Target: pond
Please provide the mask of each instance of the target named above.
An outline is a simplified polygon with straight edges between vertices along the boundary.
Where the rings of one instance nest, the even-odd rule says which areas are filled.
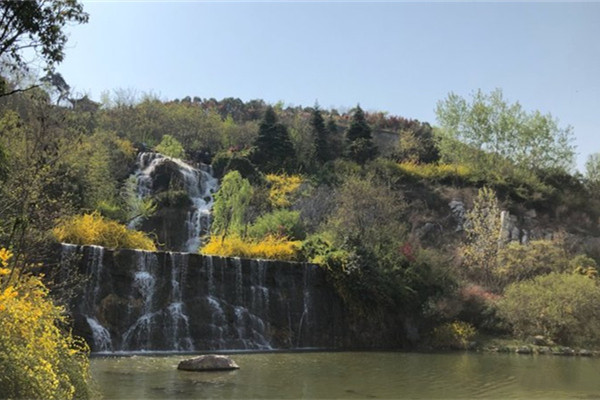
[[[240,365],[240,370],[225,372],[186,372],[176,370],[178,362],[190,356],[184,355],[116,357],[96,357],[91,360],[92,375],[101,394],[108,399],[182,399],[205,398],[327,398],[366,399],[370,398],[419,399],[446,398],[562,398],[575,398],[582,399],[600,398],[600,359],[543,355],[537,356],[509,354],[452,353],[432,354],[392,352],[302,352],[298,353],[246,353],[229,355]]]

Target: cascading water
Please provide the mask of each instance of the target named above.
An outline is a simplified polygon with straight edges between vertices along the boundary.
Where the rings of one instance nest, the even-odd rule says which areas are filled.
[[[186,351],[192,351],[194,348],[189,329],[189,318],[186,314],[182,294],[187,274],[188,264],[188,254],[168,252],[171,262],[171,302],[167,309],[167,313],[165,327],[165,337],[170,337],[172,340],[170,347],[175,350]]]
[[[61,245],[61,258],[60,262],[62,270],[68,270],[73,267],[71,265],[78,255],[83,256],[88,278],[85,285],[85,290],[86,296],[79,306],[79,311],[87,322],[91,331],[93,339],[93,348],[97,351],[112,351],[113,347],[111,337],[109,332],[96,318],[98,311],[98,303],[100,296],[103,267],[104,248],[100,246],[87,246],[87,255],[83,251],[83,247],[65,243]]]
[[[80,298],[76,299],[73,307],[76,332],[86,337],[95,352],[229,350],[311,347],[319,344],[327,346],[334,338],[332,319],[336,314],[330,310],[338,301],[329,297],[330,289],[324,286],[323,274],[317,266],[273,261],[215,257],[173,252],[151,252],[139,250],[106,250],[97,246],[81,246],[63,245],[63,258],[75,255],[80,256],[80,271],[85,272],[89,278]],[[317,293],[316,285],[323,287]],[[315,281],[317,275],[321,283]]]
[[[169,163],[177,172],[190,201],[191,205],[186,217],[185,223],[186,239],[181,248],[171,249],[195,253],[201,245],[201,237],[209,232],[210,222],[210,212],[213,202],[213,195],[218,186],[218,181],[213,175],[210,167],[197,169],[179,159],[166,156],[158,153],[142,152],[137,156],[137,170],[135,174],[137,182],[137,194],[141,199],[154,194],[155,175],[158,168]],[[139,225],[141,219],[132,220],[131,226]]]

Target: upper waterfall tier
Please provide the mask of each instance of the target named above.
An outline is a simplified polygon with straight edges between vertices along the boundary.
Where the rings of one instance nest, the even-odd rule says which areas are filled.
[[[214,178],[210,167],[196,168],[176,158],[168,157],[158,153],[142,152],[137,156],[137,169],[135,173],[138,197],[143,198],[155,195],[159,200],[159,209],[155,215],[143,221],[134,221],[137,227],[144,231],[153,233],[157,236],[160,247],[165,250],[189,252],[196,252],[201,244],[201,238],[209,232],[210,224],[210,213],[213,202],[213,195],[218,187],[218,180]],[[182,201],[181,193],[185,193],[186,201]]]

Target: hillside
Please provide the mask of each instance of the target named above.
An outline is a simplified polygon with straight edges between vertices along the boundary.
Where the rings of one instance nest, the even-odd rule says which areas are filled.
[[[509,299],[504,294],[529,290],[525,285],[549,276],[558,279],[584,279],[594,283],[588,298],[594,297],[600,251],[598,221],[600,210],[596,181],[569,172],[566,161],[555,162],[557,154],[568,158],[573,152],[543,132],[531,143],[543,142],[546,154],[532,145],[530,153],[506,151],[513,143],[496,141],[497,153],[483,141],[477,147],[451,132],[463,132],[449,125],[433,129],[430,124],[377,112],[365,112],[358,107],[347,113],[313,107],[272,107],[259,100],[244,103],[238,99],[186,99],[164,102],[149,97],[133,103],[117,97],[102,105],[83,98],[56,106],[48,93],[38,89],[0,99],[4,178],[2,242],[23,256],[22,262],[29,264],[49,259],[52,240],[108,246],[190,251],[199,247],[204,254],[303,261],[320,264],[355,319],[387,331],[398,331],[403,343],[460,346],[472,332],[526,336],[540,333],[562,344],[595,343],[597,337],[581,331],[575,322],[551,321],[530,327],[511,317]],[[213,180],[211,173],[218,179],[199,192],[197,183]],[[527,311],[525,319],[534,318],[539,309]],[[134,226],[146,232],[145,238],[131,230]],[[56,296],[67,296],[57,282]],[[470,329],[456,331],[456,320]],[[527,121],[514,125],[515,133]],[[565,134],[557,126],[555,135]]]

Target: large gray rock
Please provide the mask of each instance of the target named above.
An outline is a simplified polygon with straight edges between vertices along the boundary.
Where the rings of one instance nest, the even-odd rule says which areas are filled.
[[[240,367],[231,359],[227,356],[219,355],[204,355],[181,361],[178,366],[178,370],[195,371],[206,371],[229,370],[239,369]]]

